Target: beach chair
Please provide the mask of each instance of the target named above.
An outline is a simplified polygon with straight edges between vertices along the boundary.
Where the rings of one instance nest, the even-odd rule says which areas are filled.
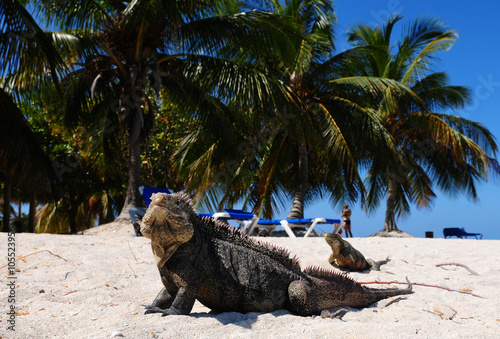
[[[211,217],[215,220],[221,220],[226,222],[230,220],[234,221],[240,225],[240,227],[244,232],[249,229],[254,227],[259,219],[259,218],[252,213],[243,210],[233,209],[224,209],[224,211],[211,214],[199,214],[200,217]]]
[[[466,232],[463,228],[444,228],[443,231],[444,238],[450,238],[453,236],[455,236],[460,239],[474,236],[477,239],[482,239],[483,234],[479,233],[470,233]]]
[[[255,226],[248,229],[248,234],[252,234],[255,227],[274,228],[280,224],[289,237],[296,238],[295,234],[293,233],[292,228],[297,227],[302,227],[300,228],[308,227],[308,229],[304,236],[304,237],[308,237],[312,232],[317,224],[333,224],[336,226],[334,228],[336,232],[340,226],[334,224],[340,224],[340,220],[336,219],[318,218],[307,218],[303,219],[286,219],[266,220],[262,219],[257,222]]]
[[[140,232],[140,227],[137,221],[141,220],[150,204],[151,200],[152,194],[157,193],[165,193],[170,194],[174,193],[169,189],[165,188],[158,188],[152,187],[142,186],[138,188],[146,205],[146,208],[142,207],[136,207],[129,210],[130,217],[135,230],[136,236],[143,236]]]

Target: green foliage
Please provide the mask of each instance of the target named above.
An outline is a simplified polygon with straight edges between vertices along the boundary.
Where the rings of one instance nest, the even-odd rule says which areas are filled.
[[[64,126],[62,119],[58,118],[48,106],[46,110],[40,109],[45,105],[33,106],[29,107],[25,105],[24,110],[29,116],[29,122],[37,134],[52,161],[52,164],[63,183],[65,189],[64,194],[56,203],[46,197],[38,197],[48,202],[38,214],[36,232],[67,233],[70,225],[74,222],[78,231],[95,226],[96,222],[101,223],[114,221],[114,215],[123,203],[123,183],[126,177],[126,160],[115,157],[113,164],[99,161],[99,153],[93,148],[89,148],[87,139],[92,137],[81,129],[69,130]]]
[[[241,3],[228,1],[184,1],[180,2],[148,1],[117,2],[109,1],[67,1],[62,4],[43,0],[32,1],[38,17],[59,28],[58,34],[54,35],[64,60],[68,62],[71,70],[62,80],[64,91],[57,106],[65,119],[65,126],[77,133],[92,131],[85,135],[86,149],[92,149],[102,167],[121,154],[120,140],[127,140],[128,184],[124,209],[141,202],[137,189],[141,180],[140,146],[145,146],[152,140],[154,148],[160,140],[152,136],[154,123],[158,119],[157,102],[160,93],[169,100],[165,104],[181,107],[188,114],[212,125],[224,118],[229,124],[234,122],[230,116],[236,114],[233,108],[252,102],[259,98],[272,96],[273,89],[280,88],[279,80],[270,76],[260,64],[263,58],[287,60],[294,56],[300,37],[293,24],[281,16],[259,11],[241,12]],[[155,185],[173,178],[172,173],[153,171],[148,164],[148,181]],[[148,161],[166,161],[166,157],[150,152]],[[179,187],[178,182],[167,183]],[[151,180],[158,175],[163,179]]]
[[[2,83],[0,98],[5,116],[0,149],[4,166],[0,170],[17,174],[15,185],[45,181],[34,168],[50,167],[66,188],[56,203],[46,194],[37,197],[45,203],[36,230],[62,233],[74,231],[112,220],[122,207],[142,204],[137,189],[140,184],[188,191],[207,211],[239,203],[268,219],[282,207],[286,199],[294,198],[290,215],[300,215],[306,205],[325,195],[335,204],[361,199],[371,212],[388,192],[395,212],[404,217],[412,204],[429,207],[435,195],[435,186],[452,195],[464,192],[476,199],[476,183],[487,179],[488,173],[500,173],[496,158],[497,146],[491,133],[481,124],[446,113],[464,107],[470,99],[469,88],[450,85],[446,73],[433,71],[437,54],[450,49],[458,36],[433,17],[416,18],[406,26],[402,38],[395,42],[392,32],[403,17],[396,15],[380,26],[355,25],[348,36],[354,48],[334,54],[334,13],[332,1],[323,0],[277,1],[180,1],[38,0],[0,2],[0,51]],[[21,5],[29,4],[34,10],[34,19]],[[39,150],[39,157],[25,151],[27,146]],[[360,168],[368,171],[364,183],[358,172]],[[51,32],[40,30],[38,24],[58,30]]]
[[[184,181],[172,163],[172,158],[175,151],[185,136],[194,131],[196,127],[195,121],[190,117],[185,115],[185,112],[175,105],[171,104],[164,104],[158,110],[155,126],[155,130],[144,149],[142,160],[142,181],[145,186],[160,187],[167,187],[175,191],[180,191],[184,189]],[[162,100],[162,102],[168,102],[168,100]]]
[[[434,72],[433,67],[437,53],[448,50],[457,39],[456,32],[446,29],[442,22],[432,17],[417,18],[406,26],[402,38],[393,43],[392,30],[403,17],[396,15],[389,18],[384,25],[373,28],[365,25],[357,25],[349,32],[349,39],[362,53],[356,61],[357,77],[377,77],[387,83],[397,82],[402,91],[395,91],[392,87],[382,86],[383,90],[369,105],[378,124],[379,139],[377,152],[369,152],[365,164],[368,171],[366,182],[368,189],[366,207],[369,212],[376,209],[382,197],[388,195],[385,231],[397,230],[394,215],[405,216],[409,214],[411,203],[420,208],[429,207],[435,197],[434,186],[452,195],[464,192],[473,199],[477,198],[476,183],[487,179],[489,169],[498,174],[499,167],[495,157],[497,146],[491,133],[482,125],[448,113],[448,111],[463,108],[470,100],[470,89],[463,87],[449,85],[449,80],[444,72]]]
[[[285,200],[297,196],[297,206],[292,206],[298,215],[302,215],[304,206],[326,191],[332,192],[332,200],[344,199],[346,190],[353,199],[357,194],[354,189],[361,187],[353,161],[349,157],[339,158],[331,157],[335,152],[349,154],[348,147],[338,127],[330,129],[334,124],[330,114],[339,108],[340,100],[331,100],[330,108],[326,109],[317,90],[319,85],[315,79],[324,73],[319,72],[318,62],[327,62],[333,50],[333,26],[335,18],[331,1],[263,1],[261,9],[274,11],[299,27],[302,35],[300,46],[290,59],[262,60],[263,67],[271,70],[284,84],[273,96],[257,95],[259,106],[241,105],[235,117],[225,111],[217,120],[209,121],[184,139],[175,157],[180,168],[189,168],[188,190],[197,193],[198,200],[207,192],[201,203],[204,208],[211,210],[243,201],[245,207],[250,207],[257,214],[269,218],[281,208]],[[335,146],[325,149],[325,141]],[[305,145],[306,153],[299,151]],[[330,66],[337,61],[329,61]]]

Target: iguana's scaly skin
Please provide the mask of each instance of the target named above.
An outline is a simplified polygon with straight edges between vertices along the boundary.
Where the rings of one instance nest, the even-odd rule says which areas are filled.
[[[329,258],[330,264],[344,270],[355,271],[362,271],[371,269],[372,270],[379,271],[381,265],[387,263],[388,259],[377,262],[371,259],[365,259],[362,253],[357,250],[348,242],[339,235],[335,233],[327,233],[325,236],[325,240],[332,249],[332,253]]]
[[[341,306],[360,308],[365,307],[381,299],[397,295],[411,293],[411,284],[405,289],[391,289],[383,290],[366,288],[345,275],[312,268],[302,271],[296,258],[291,258],[285,250],[255,241],[232,228],[208,218],[201,218],[195,213],[186,195],[157,193],[152,198],[152,202],[141,223],[141,231],[144,236],[150,239],[153,251],[164,287],[153,302],[147,309],[146,313],[179,314],[189,314],[196,299],[214,311],[224,312],[235,311],[243,313],[250,312],[269,312],[279,309],[287,309],[292,312],[304,316],[318,314],[323,310]]]

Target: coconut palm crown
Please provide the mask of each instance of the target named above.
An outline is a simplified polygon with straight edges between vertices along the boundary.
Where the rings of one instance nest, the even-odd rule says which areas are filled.
[[[362,24],[350,29],[349,40],[356,48],[366,49],[357,66],[358,75],[362,77],[377,77],[400,83],[407,90],[396,93],[387,88],[382,97],[370,103],[380,127],[375,132],[385,141],[377,152],[367,155],[367,176],[365,181],[368,191],[365,203],[368,211],[374,211],[383,197],[387,195],[387,203],[384,232],[398,231],[394,217],[408,215],[412,203],[421,208],[430,206],[435,196],[435,187],[453,196],[463,191],[473,199],[477,198],[476,182],[486,180],[489,173],[499,174],[498,162],[495,157],[497,146],[494,138],[487,128],[481,124],[448,112],[464,107],[470,100],[470,90],[466,87],[450,85],[447,73],[435,71],[436,54],[450,49],[457,39],[456,31],[447,30],[439,19],[431,17],[421,17],[410,22],[405,28],[401,39],[393,43],[393,28],[403,17],[394,14],[383,25],[373,28]]]
[[[231,115],[228,103],[238,101],[247,102],[272,87],[272,80],[256,67],[256,54],[261,58],[286,58],[294,53],[293,35],[295,30],[277,16],[259,11],[241,12],[241,2],[219,0],[201,1],[150,0],[146,1],[106,1],[85,0],[53,1],[37,0],[32,2],[39,15],[45,17],[48,25],[57,27],[62,52],[73,71],[62,79],[65,91],[60,106],[69,127],[83,125],[87,127],[88,147],[100,147],[112,160],[113,147],[102,147],[112,145],[118,133],[125,135],[128,141],[128,180],[125,204],[118,218],[126,219],[130,208],[143,202],[137,189],[141,184],[141,145],[145,144],[153,131],[157,106],[166,100],[178,105],[191,116],[229,134],[233,129],[226,118]]]

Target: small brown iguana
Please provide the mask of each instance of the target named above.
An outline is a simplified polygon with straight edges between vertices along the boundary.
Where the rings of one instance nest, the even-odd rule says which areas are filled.
[[[258,242],[232,228],[208,218],[200,218],[196,213],[186,195],[158,193],[152,196],[152,201],[141,223],[141,232],[147,238],[151,239],[152,248],[164,287],[152,303],[147,309],[146,313],[160,313],[164,315],[189,314],[196,299],[202,304],[218,312],[269,312],[279,309],[286,309],[296,314],[307,316],[340,306],[348,306],[356,308],[366,307],[379,300],[393,296],[411,293],[412,288],[410,282],[406,289],[371,289],[363,286],[342,273],[336,273],[316,268],[301,269],[297,258],[291,258],[286,250]]]
[[[380,271],[380,266],[387,263],[388,259],[376,262],[371,259],[365,259],[362,253],[357,250],[348,242],[339,235],[335,233],[328,233],[324,235],[326,241],[332,249],[332,253],[329,258],[329,262],[334,266],[338,266],[338,268],[345,269],[352,271],[362,271],[370,269],[376,271]]]

